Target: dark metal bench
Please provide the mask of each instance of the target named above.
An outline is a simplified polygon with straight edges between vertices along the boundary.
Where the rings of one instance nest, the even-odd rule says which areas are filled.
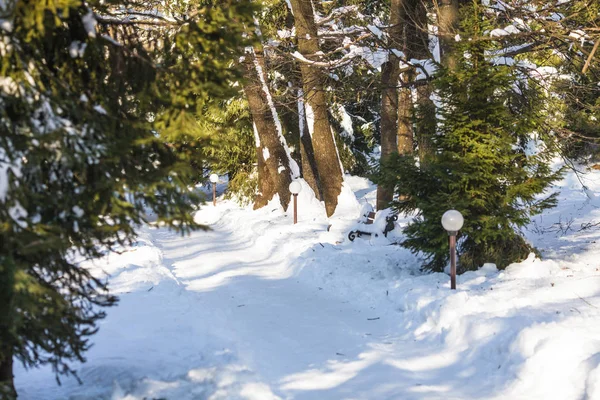
[[[375,232],[371,232],[364,230],[357,229],[349,232],[348,237],[350,241],[354,241],[355,237],[361,237],[366,235],[370,236],[373,235],[378,238],[379,233]],[[387,238],[387,234],[395,228],[395,223],[398,219],[398,215],[390,215],[386,217],[386,225],[382,233]],[[370,225],[374,224],[376,212],[368,212],[366,215],[366,221],[359,224]]]

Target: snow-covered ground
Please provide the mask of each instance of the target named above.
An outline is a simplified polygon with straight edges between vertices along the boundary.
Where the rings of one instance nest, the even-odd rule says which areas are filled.
[[[572,172],[561,183],[560,206],[538,217],[525,234],[538,248],[545,259],[532,258],[501,271],[489,267],[458,276],[458,290],[450,292],[448,275],[420,273],[418,258],[384,238],[347,240],[346,235],[356,221],[361,205],[352,199],[350,188],[360,200],[374,202],[374,188],[364,179],[350,177],[340,213],[326,220],[322,207],[302,191],[299,200],[299,223],[293,226],[291,215],[272,205],[255,212],[226,201],[204,206],[196,215],[197,221],[209,224],[213,230],[184,237],[160,228],[144,227],[136,245],[86,267],[111,274],[111,287],[122,298],[118,306],[109,310],[84,364],[77,367],[83,386],[69,378],[58,387],[49,368],[26,371],[17,366],[16,384],[22,400],[45,399],[256,399],[600,399],[600,226],[584,225],[600,222],[600,170],[586,175],[587,195]]]

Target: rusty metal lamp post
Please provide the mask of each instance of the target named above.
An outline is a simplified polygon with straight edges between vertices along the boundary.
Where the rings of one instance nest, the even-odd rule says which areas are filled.
[[[290,183],[289,188],[289,189],[293,196],[294,218],[294,224],[298,223],[297,222],[297,198],[298,194],[302,189],[302,187],[299,181],[295,180]]]
[[[456,289],[456,236],[458,232],[462,227],[464,223],[464,219],[462,215],[459,211],[453,210],[448,210],[443,214],[441,222],[445,230],[448,231],[449,239],[450,250],[451,272],[451,289],[454,290]]]
[[[213,194],[213,205],[216,206],[216,185],[218,181],[219,178],[217,174],[214,173],[210,175],[209,179],[212,184]]]

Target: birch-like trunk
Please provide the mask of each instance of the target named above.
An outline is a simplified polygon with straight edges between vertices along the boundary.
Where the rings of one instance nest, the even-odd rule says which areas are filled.
[[[268,87],[263,53],[261,48],[248,49],[244,62],[244,91],[246,95],[253,120],[257,139],[257,148],[259,187],[260,194],[255,200],[254,209],[259,208],[267,204],[273,197],[277,193],[284,210],[288,207],[291,196],[289,188],[292,179],[299,176],[299,168],[291,156],[284,137],[280,121]]]
[[[318,175],[321,185],[327,216],[332,216],[336,208],[343,181],[343,174],[332,130],[329,123],[328,108],[324,84],[325,76],[321,69],[308,63],[301,63],[301,70],[308,130],[311,135]],[[312,2],[305,0],[290,0],[293,13],[299,52],[307,59],[314,60],[320,50],[317,27],[315,23]]]

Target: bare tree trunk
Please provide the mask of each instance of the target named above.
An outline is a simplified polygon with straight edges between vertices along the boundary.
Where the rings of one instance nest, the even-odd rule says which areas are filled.
[[[426,165],[430,159],[434,156],[435,150],[433,140],[436,130],[436,111],[434,102],[431,100],[432,90],[430,83],[426,83],[417,87],[416,122],[416,130],[418,133],[416,138],[417,142],[419,159],[422,166]]]
[[[380,164],[385,162],[391,155],[397,152],[397,139],[398,93],[399,61],[396,56],[390,53],[389,59],[382,67],[382,95],[380,133],[380,141],[381,145]],[[377,209],[379,210],[387,208],[393,199],[394,188],[379,184],[377,188]]]
[[[300,147],[302,167],[302,176],[307,183],[311,188],[315,194],[316,198],[319,200],[323,200],[322,189],[320,183],[314,151],[307,124],[305,113],[304,98],[302,90],[298,89],[298,115],[299,121]]]
[[[433,142],[433,138],[436,132],[435,105],[431,99],[432,91],[430,82],[420,82],[416,87],[416,102],[413,112],[415,123],[415,139],[417,143],[419,160],[422,167],[435,153]],[[429,48],[429,38],[427,8],[423,0],[412,0],[413,6],[410,11],[411,17],[409,26],[408,41],[410,49],[410,57],[417,59],[427,59],[432,58]]]
[[[441,64],[450,69],[455,69],[456,65],[456,61],[452,50],[455,39],[456,30],[459,18],[459,6],[460,0],[437,0],[437,9],[438,29],[440,48]]]
[[[8,261],[9,257],[3,259],[3,278],[0,282],[0,399],[16,399],[16,392],[14,384],[13,367],[13,339],[12,334],[14,327],[14,273],[13,265]],[[0,243],[4,240],[0,234],[0,236]],[[7,250],[3,247],[2,251]]]
[[[391,155],[397,152],[398,148],[397,140],[398,126],[398,88],[400,73],[399,60],[392,50],[399,50],[404,48],[404,37],[403,33],[406,14],[404,0],[391,0],[390,11],[390,28],[388,32],[390,40],[389,45],[391,49],[388,54],[388,60],[382,66],[381,84],[382,90],[380,137],[381,148],[380,163],[384,163]],[[383,209],[389,206],[393,198],[394,188],[379,184],[377,190],[377,209]]]
[[[0,363],[0,399],[16,399],[17,395],[16,390],[14,385],[13,366],[13,359],[12,350],[8,345],[7,348],[3,348],[0,350],[4,359]]]
[[[412,116],[413,112],[412,95],[410,87],[408,85],[414,81],[414,73],[410,71],[405,73],[402,79],[403,84],[399,91],[398,102],[398,118],[397,141],[397,150],[399,154],[404,155],[413,154],[413,123]]]
[[[324,74],[319,68],[307,63],[301,63],[301,70],[305,100],[305,107],[309,134],[311,135],[316,163],[326,209],[327,216],[332,216],[336,208],[343,181],[343,174],[333,134],[329,122],[328,109],[324,87]],[[307,59],[314,59],[319,51],[318,33],[314,18],[312,2],[308,0],[290,0],[293,11],[299,52]]]
[[[258,187],[258,192],[255,198],[253,208],[255,210],[266,206],[276,193],[276,186],[271,179],[271,175],[263,157],[262,146],[256,147],[257,155]],[[257,138],[257,143],[259,143],[258,136],[255,129],[255,133]]]
[[[289,186],[293,177],[299,174],[298,168],[295,162],[291,159],[274,104],[269,91],[265,69],[264,57],[261,49],[252,49],[247,52],[244,62],[244,91],[246,95],[256,131],[259,172],[259,187],[262,194],[257,197],[254,205],[255,209],[263,206],[277,193],[279,194],[280,202],[284,209],[287,209],[291,197]]]

